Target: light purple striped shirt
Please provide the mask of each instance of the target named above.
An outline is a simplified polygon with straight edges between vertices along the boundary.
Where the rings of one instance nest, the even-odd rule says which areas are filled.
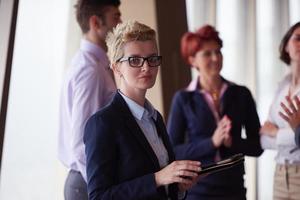
[[[89,117],[109,102],[116,88],[109,65],[109,61],[105,51],[95,44],[83,39],[79,50],[73,59],[71,66],[68,70],[62,87],[59,112],[60,114],[58,142],[58,155],[59,159],[68,169],[72,169],[81,173],[86,181],[86,162],[85,149],[83,139],[85,124]]]

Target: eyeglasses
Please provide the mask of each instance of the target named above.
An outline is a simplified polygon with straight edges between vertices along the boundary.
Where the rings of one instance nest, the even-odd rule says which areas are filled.
[[[126,58],[121,58],[116,62],[121,62],[128,61],[129,65],[132,67],[139,68],[143,66],[145,61],[147,61],[148,65],[151,67],[157,67],[161,65],[162,61],[162,56],[155,56],[143,57],[135,56],[131,56]]]

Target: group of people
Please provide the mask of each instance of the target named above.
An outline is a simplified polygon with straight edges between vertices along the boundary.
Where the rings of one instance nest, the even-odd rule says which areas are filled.
[[[238,153],[248,156],[260,156],[264,149],[278,149],[277,161],[274,183],[274,199],[299,199],[300,169],[300,150],[296,147],[300,145],[300,71],[300,23],[295,24],[285,35],[280,46],[281,59],[291,67],[291,72],[280,84],[270,110],[268,121],[261,126],[253,97],[246,87],[235,84],[220,75],[223,58],[221,50],[223,45],[222,40],[214,27],[206,25],[193,32],[187,32],[181,38],[181,53],[184,60],[198,71],[198,77],[185,88],[177,92],[173,99],[166,127],[161,115],[146,98],[146,93],[155,83],[159,67],[163,62],[158,50],[156,32],[147,25],[135,21],[121,22],[120,0],[78,0],[75,7],[77,20],[83,33],[80,49],[75,56],[69,69],[62,89],[60,113],[59,146],[59,158],[69,171],[65,184],[65,200],[133,199],[154,200],[170,199],[207,200],[246,200],[246,189],[244,185],[244,165],[238,165],[232,168],[204,176],[200,175],[201,166],[217,162]],[[118,89],[114,81],[119,80]],[[246,137],[241,136],[244,128]]]

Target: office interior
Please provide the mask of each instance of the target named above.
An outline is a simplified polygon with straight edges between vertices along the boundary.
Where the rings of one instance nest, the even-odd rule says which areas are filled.
[[[60,90],[64,73],[67,68],[72,57],[79,46],[81,32],[75,20],[73,6],[77,0],[0,0],[0,101],[1,105],[0,126],[0,199],[7,200],[63,200],[63,187],[67,171],[57,158],[58,109]],[[247,86],[251,91],[255,99],[261,123],[266,120],[269,108],[278,83],[290,69],[279,60],[279,42],[289,27],[300,20],[300,0],[121,0],[121,6],[122,20],[137,20],[154,28],[158,34],[159,51],[163,57],[163,61],[156,84],[148,93],[147,97],[163,115],[166,122],[168,115],[171,101],[175,91],[185,87],[191,79],[195,78],[197,73],[186,65],[180,56],[180,37],[188,30],[193,31],[205,24],[210,24],[216,27],[224,43],[222,51],[224,58],[222,76],[239,84]],[[259,158],[246,158],[246,174],[247,200],[265,200],[272,199],[273,176],[275,167],[274,157],[276,152],[267,149]]]

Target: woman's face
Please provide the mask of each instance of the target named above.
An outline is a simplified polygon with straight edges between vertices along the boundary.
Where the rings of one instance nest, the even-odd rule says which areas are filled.
[[[299,27],[295,29],[287,44],[286,49],[286,51],[289,55],[291,59],[291,63],[296,62],[300,62],[300,27]]]
[[[208,77],[215,76],[219,76],[220,72],[222,68],[222,63],[223,59],[220,45],[215,41],[211,40],[204,43],[201,49],[195,55],[195,56],[189,58],[192,65],[194,67],[201,73],[201,76],[210,76]]]
[[[121,78],[121,88],[123,88],[130,92],[139,91],[145,91],[150,88],[154,86],[156,78],[158,71],[158,66],[152,66],[155,64],[160,63],[160,58],[157,57],[158,55],[157,47],[155,41],[149,41],[134,41],[126,43],[124,47],[124,55],[120,62],[118,63],[117,68],[117,72]],[[142,58],[148,58],[148,60],[144,59],[143,64],[139,67],[132,67],[136,64],[141,62]],[[128,60],[130,57],[131,61]]]

